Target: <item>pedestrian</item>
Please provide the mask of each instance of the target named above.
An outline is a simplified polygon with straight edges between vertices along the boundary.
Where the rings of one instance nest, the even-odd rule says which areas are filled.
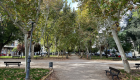
[[[83,52],[84,53],[82,49],[81,53],[81,57],[80,58],[84,57],[83,56]]]

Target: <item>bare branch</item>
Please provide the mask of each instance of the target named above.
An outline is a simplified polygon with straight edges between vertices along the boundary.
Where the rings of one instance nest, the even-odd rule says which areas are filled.
[[[35,22],[37,23],[38,21],[40,9],[41,0],[39,0],[37,11],[36,18]]]

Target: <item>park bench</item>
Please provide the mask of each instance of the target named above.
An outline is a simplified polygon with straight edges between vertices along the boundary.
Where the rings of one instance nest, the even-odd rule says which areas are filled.
[[[20,55],[15,55],[17,56],[12,56],[13,59],[15,57],[19,59],[20,57]]]
[[[21,62],[5,62],[3,63],[7,66],[12,65],[18,65],[20,68]]]
[[[114,60],[121,60],[121,58],[111,58]]]
[[[136,63],[135,65],[137,65],[133,67],[136,67],[136,69],[139,69],[140,65],[140,63]]]
[[[112,75],[112,80],[114,80],[114,76],[117,76],[118,80],[120,78],[118,76],[120,72],[119,70],[112,67],[109,67],[110,70],[105,70],[106,72],[106,76],[108,72],[109,74],[110,72],[111,77]]]

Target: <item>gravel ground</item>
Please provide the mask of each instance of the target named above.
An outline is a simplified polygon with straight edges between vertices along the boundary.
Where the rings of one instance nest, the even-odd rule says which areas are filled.
[[[54,68],[53,66],[55,74],[52,75],[58,78],[53,79],[56,80],[85,80],[109,80],[107,76],[105,75],[105,71],[103,70],[107,70],[109,66],[121,69],[123,69],[123,66],[122,61],[113,61],[97,60],[89,60],[79,59],[79,57],[73,54],[72,54],[70,58],[68,59],[58,59],[52,60],[54,59],[48,60],[39,59],[35,60],[37,59],[32,59],[31,62],[31,68],[49,68],[48,65],[49,67],[49,62],[53,62]],[[21,66],[23,69],[25,65],[25,60],[23,59],[0,59],[0,67],[5,67],[4,62],[5,61],[21,61],[22,65]],[[129,62],[131,69],[135,68],[133,67],[135,63],[139,63],[139,61],[129,61]],[[10,65],[10,67],[18,67],[14,65],[15,66]]]

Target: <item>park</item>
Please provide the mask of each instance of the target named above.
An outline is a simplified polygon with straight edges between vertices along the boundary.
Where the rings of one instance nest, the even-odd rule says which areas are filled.
[[[0,80],[140,80],[140,17],[140,0],[1,0],[0,3]]]

